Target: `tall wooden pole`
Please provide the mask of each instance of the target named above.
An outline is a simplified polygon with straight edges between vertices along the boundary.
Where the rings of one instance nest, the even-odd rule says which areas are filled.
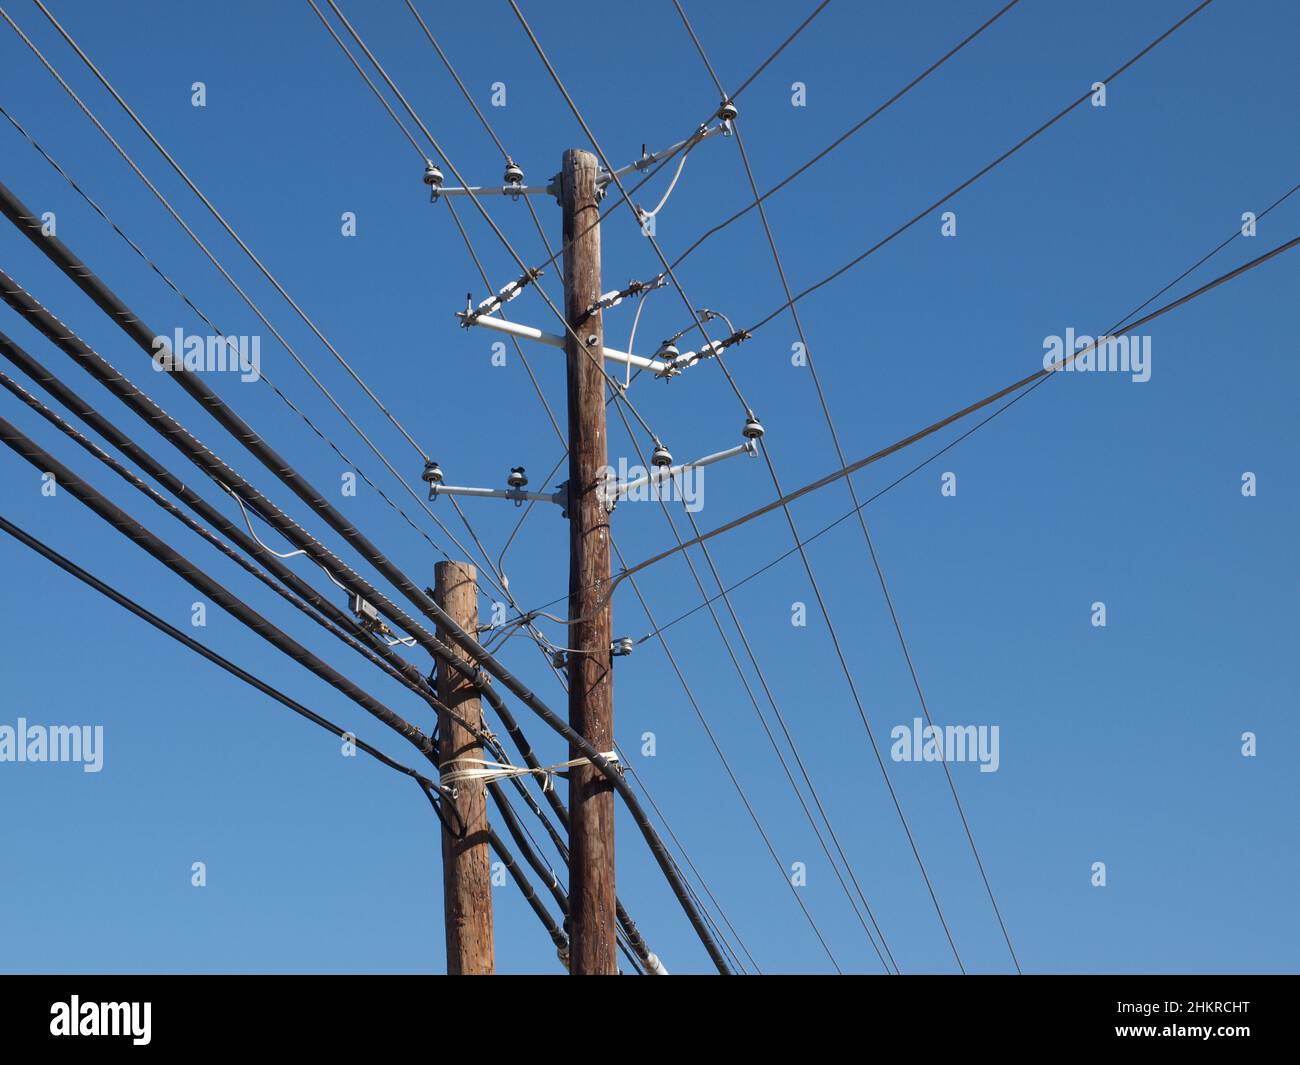
[[[564,153],[561,186],[564,243],[563,269],[566,317],[578,338],[566,337],[568,399],[570,562],[569,609],[569,717],[571,726],[603,754],[613,748],[613,717],[610,608],[598,607],[611,579],[609,520],[601,489],[608,460],[603,366],[603,328],[601,312],[586,314],[601,296],[601,265],[596,156],[572,148]],[[575,975],[617,975],[614,852],[614,796],[612,787],[594,766],[574,767],[569,777],[571,973]],[[570,758],[582,753],[571,749]]]
[[[494,954],[490,859],[485,787],[481,782],[459,782],[450,820],[455,826],[458,816],[466,828],[463,837],[454,836],[444,827],[442,837],[445,929],[448,975],[493,975]],[[466,563],[449,561],[435,564],[435,598],[452,619],[466,632],[477,632],[479,623],[475,566]],[[437,686],[439,700],[476,728],[483,725],[481,702],[469,681],[448,667],[438,669]],[[448,713],[439,711],[439,759],[443,767],[460,759],[482,759],[480,742]],[[438,637],[451,648],[457,646],[440,625]]]

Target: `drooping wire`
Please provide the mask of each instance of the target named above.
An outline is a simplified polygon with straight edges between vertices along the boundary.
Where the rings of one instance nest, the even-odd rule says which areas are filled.
[[[927,723],[933,727],[933,722],[875,545],[866,524],[851,476],[843,479],[858,516],[860,528],[898,640]],[[1017,956],[946,759],[941,759],[948,786],[995,915],[1017,972],[1021,971]],[[733,120],[733,132],[742,163],[783,290],[789,300],[791,294],[787,275],[764,207],[738,122]],[[797,308],[791,303],[792,318],[807,361],[823,416],[829,430],[839,464],[844,465],[847,461],[812,355],[811,349]],[[825,609],[813,573],[810,560],[787,507],[785,511],[796,544],[820,605]],[[680,1],[672,1],[711,75],[716,78],[702,45]],[[838,638],[827,614],[825,619],[838,653]],[[873,748],[877,744],[867,725]]]
[[[960,968],[962,963],[931,882],[914,840],[871,730],[846,661],[836,639],[836,645],[845,674],[865,725],[882,772],[892,795],[902,823],[948,939]],[[562,97],[592,143],[612,178],[622,190],[621,182],[591,129],[580,111],[515,0],[507,0]],[[708,348],[713,348],[713,342],[667,260],[652,235],[647,236],[667,274],[693,317]],[[718,351],[714,357],[745,411],[747,417],[752,418],[753,414]],[[765,448],[764,456],[775,484],[775,472]],[[825,606],[810,570],[809,574],[825,614]],[[834,631],[827,616],[828,626],[834,639]],[[738,338],[740,334],[733,334],[732,342]]]
[[[842,276],[997,167],[1056,124],[1093,96],[1093,89],[1090,88],[971,176],[864,251],[819,280],[799,291],[747,329],[751,334],[783,313],[785,309]],[[1105,78],[1101,82],[1109,85],[1210,4],[1213,0],[1204,0]]]
[[[776,718],[825,825],[835,850],[849,875],[866,911],[864,917],[817,822],[795,780],[784,753],[770,727],[719,618],[710,605],[709,612],[715,628],[768,740],[777,756],[792,791],[871,946],[887,972],[898,969],[881,929],[814,784],[738,615],[729,598],[723,597],[726,607]],[[686,694],[722,761],[726,758],[684,676],[678,667],[677,673]],[[683,557],[700,594],[708,602],[707,591],[688,552]],[[632,577],[630,584],[652,628],[656,627],[648,602]],[[681,537],[665,500],[661,497],[658,502],[675,540],[681,544]],[[721,589],[723,584],[710,552],[704,547],[702,551],[715,581]],[[676,665],[667,642],[660,640],[664,652]],[[621,566],[627,565],[616,543],[612,541]],[[693,529],[698,533],[693,514],[685,510]],[[740,790],[739,783],[733,774],[733,784]]]
[[[952,424],[1011,395],[1036,386],[1062,368],[1058,366],[1051,369],[1040,369],[997,391],[881,449],[723,524],[681,545],[661,552],[615,576],[611,584],[616,585],[625,577],[642,571],[677,553],[721,535],[822,488],[931,436]],[[1300,245],[1299,235],[1218,278],[1138,319],[1123,327],[1130,330],[1154,320]],[[1069,356],[1062,365],[1067,365],[1098,345],[1094,344]]]
[[[640,222],[640,213],[633,203],[617,172],[574,101],[529,23],[514,0],[507,0],[557,89],[588,138],[613,182],[617,186],[633,215]],[[681,297],[704,340],[702,351],[708,351],[719,367],[747,418],[753,417],[753,412],[722,357],[722,348],[728,344],[738,342],[742,337],[736,335],[719,344],[712,339],[696,312],[653,234],[642,230],[655,252],[665,273]]]
[[[411,119],[423,134],[438,156],[464,188],[470,200],[514,261],[526,275],[532,272],[465,180],[456,166],[442,149],[439,143],[380,62],[349,21],[334,0],[325,0],[356,44],[366,56]],[[536,290],[568,334],[572,337],[577,348],[591,358],[607,381],[610,377],[599,354],[591,352],[563,313],[541,287],[537,285]],[[658,444],[659,438],[634,405],[624,398],[629,410],[647,434]]]
[[[941,67],[1017,4],[1020,0],[1010,0],[1002,8],[893,95],[807,161],[763,194],[758,200],[764,201],[789,184],[862,129]],[[706,231],[672,261],[675,268],[709,239],[754,209],[756,205],[752,201],[721,222]],[[732,95],[733,100],[738,92]]]
[[[0,14],[89,119],[116,150],[222,276],[289,353],[296,363],[318,386],[337,410],[417,501],[443,533],[464,553],[457,540],[410,487],[299,356],[296,351],[188,224],[44,55],[1,7]],[[225,335],[148,256],[26,131],[9,112],[0,107],[1,112],[47,161],[56,169],[91,208],[113,228],[169,287],[219,336]],[[279,389],[265,373],[259,370],[259,379],[267,384],[282,402],[297,414],[322,441],[441,555],[448,557],[444,549],[434,541],[333,442],[331,438]]]

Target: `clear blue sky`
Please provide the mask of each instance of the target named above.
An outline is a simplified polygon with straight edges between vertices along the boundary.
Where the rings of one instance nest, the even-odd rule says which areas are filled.
[[[866,510],[934,719],[1000,728],[999,771],[954,764],[953,774],[1022,965],[1029,972],[1294,971],[1296,854],[1294,293],[1300,260],[1286,256],[1151,325],[1153,375],[1063,374]],[[0,763],[0,908],[7,916],[2,967],[18,971],[441,971],[438,826],[415,788],[180,648],[5,538],[2,723],[103,724],[105,769]],[[799,306],[846,453],[860,457],[1037,368],[1046,335],[1107,328],[1298,181],[1293,50],[1300,14],[1283,0],[1217,1],[1112,85],[1105,109],[1084,106],[955,200],[958,236],[941,238],[938,212]],[[493,368],[488,335],[459,329],[451,314],[484,290],[443,204],[428,204],[419,161],[305,4],[60,3],[54,12],[454,483],[498,485],[521,462],[539,483],[561,452],[515,351]],[[1024,1],[932,77],[767,205],[793,286],[818,280],[959,183],[1135,53],[1193,6],[1187,0]],[[801,895],[846,972],[881,969],[789,789],[707,611],[668,630],[669,645],[781,856],[773,865],[655,640],[617,664],[617,733],[727,915],[764,971],[831,971],[784,878],[795,861],[808,867]],[[749,639],[903,972],[956,970],[796,556],[733,594]],[[740,123],[761,188],[769,187],[900,88],[997,9],[997,2],[834,3],[740,98]],[[575,44],[561,5],[527,3],[527,14],[608,156],[620,164],[689,134],[718,98],[669,2],[585,10]],[[7,27],[0,34],[0,100],[227,333],[265,331]],[[419,4],[530,183],[554,174],[566,146],[589,146],[505,4]],[[421,463],[115,108],[31,4],[6,5],[406,475]],[[859,528],[847,521],[808,548],[867,713],[888,758],[889,730],[920,713]],[[1,511],[184,628],[198,595],[69,497],[43,498],[35,470],[6,449],[0,456]],[[1006,973],[1011,963],[938,765],[887,764],[967,968]],[[358,561],[9,226],[3,230],[3,267],[325,542]],[[6,123],[0,132],[4,179],[159,332],[204,327]],[[830,471],[836,459],[807,368],[792,366],[788,314],[728,354],[728,369],[769,432],[765,443],[787,489]],[[344,6],[464,174],[495,184],[502,161],[402,4]],[[250,602],[410,718],[429,725],[424,706],[341,648],[9,398],[0,403],[9,418]],[[430,582],[437,553],[367,489],[339,498],[341,464],[265,387],[221,380],[213,386],[416,578]],[[690,299],[747,326],[781,303],[779,280],[753,212],[683,263],[678,275]],[[732,445],[743,414],[716,364],[666,383],[638,380],[632,399],[680,459]],[[687,6],[722,81],[734,87],[797,25],[810,4],[694,2]],[[671,971],[708,971],[708,962],[630,821],[619,820],[619,894]],[[657,226],[671,256],[749,197],[735,143],[718,137],[696,149]],[[405,743],[214,607],[198,637],[403,760]],[[534,513],[505,558],[512,591],[527,606],[564,593],[566,528],[552,511]],[[8,309],[1,326],[197,487],[200,475]],[[512,886],[495,891],[499,969],[556,972],[553,950]],[[272,338],[263,337],[264,369],[386,488],[399,490]],[[737,460],[708,471],[703,529],[774,498],[763,463]],[[713,558],[731,583],[792,546],[779,513],[716,541]],[[655,274],[658,264],[625,208],[604,226],[606,288]],[[1300,232],[1299,196],[1182,286],[1205,280]],[[700,597],[680,556],[647,572],[640,586],[661,621],[698,605]],[[614,535],[631,561],[672,543],[657,505],[629,502],[615,513]],[[649,298],[638,332],[638,351],[684,325],[684,306],[670,289]],[[546,258],[523,205],[489,200],[493,216],[530,263]],[[494,557],[519,516],[506,503],[469,501],[466,511]],[[513,639],[507,660],[557,708],[565,699],[534,647]],[[958,432],[957,428],[858,475],[865,498]],[[496,286],[519,273],[481,218],[460,208]],[[842,484],[792,508],[805,535],[849,509]],[[527,351],[549,403],[564,418],[562,356]],[[652,628],[626,586],[615,601],[615,631],[639,637]],[[555,327],[533,292],[511,305],[512,318]],[[540,723],[526,722],[545,761],[566,756]],[[606,314],[611,343],[627,338],[632,306]],[[559,236],[555,204],[537,201],[544,226]],[[193,861],[207,863],[208,887],[189,886]],[[356,212],[358,236],[340,236],[342,212]],[[207,107],[190,106],[192,82],[206,82]],[[791,626],[793,602],[808,603],[808,626]],[[1242,732],[1258,734],[1258,756],[1242,757]],[[656,758],[637,755],[646,731],[657,735]],[[1242,472],[1257,474],[1258,496],[1241,496]],[[957,474],[957,496],[940,495],[941,473]],[[610,453],[632,453],[616,420]],[[489,107],[493,82],[506,84],[506,107]],[[1107,887],[1090,886],[1093,862],[1106,863]],[[1107,604],[1106,628],[1089,623],[1094,601]],[[653,207],[669,174],[637,197]]]

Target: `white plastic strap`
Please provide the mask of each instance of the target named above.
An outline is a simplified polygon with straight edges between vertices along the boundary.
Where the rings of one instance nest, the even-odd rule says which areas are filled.
[[[542,776],[544,791],[551,791],[554,786],[554,775],[558,772],[578,766],[591,764],[591,759],[586,756],[553,765],[535,768],[517,766],[473,758],[462,758],[454,759],[440,766],[440,782],[447,787],[452,787],[463,781],[476,781],[486,784],[503,779],[531,776]],[[618,764],[617,752],[611,751],[600,755],[608,762]]]

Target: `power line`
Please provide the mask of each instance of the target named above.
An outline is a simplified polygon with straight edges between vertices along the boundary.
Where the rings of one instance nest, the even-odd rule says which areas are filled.
[[[69,184],[78,194],[186,305],[219,336],[226,336],[212,321],[143,250],[85,191],[4,107],[0,105],[0,112],[31,145]],[[404,519],[408,526],[425,540],[436,551],[446,558],[446,552],[437,544],[378,486],[327,436],[319,426],[275,385],[267,375],[259,370],[259,379],[268,385],[281,401],[297,414],[307,426],[391,508]],[[263,318],[264,323],[274,332],[276,328]],[[13,204],[25,211],[14,197]],[[31,218],[29,211],[22,218]]]
[[[0,514],[0,529],[66,572],[199,655],[283,705],[295,713],[340,738],[346,738],[358,748],[386,766],[415,780],[427,791],[438,792],[440,787],[426,776],[399,762],[250,673],[175,627],[134,600],[96,577],[4,517]]]
[[[623,186],[617,172],[607,156],[600,147],[594,135],[564,85],[553,65],[550,61],[536,36],[516,4],[511,0],[511,7],[534,47],[538,55],[551,77],[553,81],[586,134],[592,141],[605,166],[606,171],[614,182],[625,195],[624,199],[627,199],[626,191]],[[780,865],[779,859],[771,843],[756,816],[751,805],[748,800],[726,761],[715,739],[696,703],[693,696],[690,692],[689,685],[686,684],[684,678],[681,678],[688,695],[691,699],[693,705],[695,706],[696,712],[711,738],[719,755],[723,760],[724,766],[731,777],[752,817],[762,836],[778,865]],[[649,236],[650,241],[656,252],[667,274],[677,289],[682,298],[705,339],[705,348],[701,350],[714,350],[714,346],[713,342],[704,329],[703,325],[700,320],[698,314],[693,307],[673,273],[671,268],[663,254],[653,237]],[[839,966],[834,956],[812,917],[796,893],[796,899],[803,910],[814,931],[833,964],[838,971]],[[744,409],[747,416],[752,418],[752,412],[744,398],[741,394],[734,380],[726,369],[726,368],[719,355],[718,359],[720,367],[727,378]],[[836,868],[837,877],[839,872],[835,865],[834,860],[831,859],[832,868]],[[616,385],[615,388],[615,398],[617,398],[619,393]],[[665,645],[665,651],[671,658],[671,653]],[[868,928],[867,933],[869,940],[871,937],[871,933]],[[760,720],[763,720],[761,711],[759,712]],[[819,841],[821,841],[820,832],[818,834]],[[822,840],[822,845],[825,850],[825,844]],[[814,821],[814,830],[817,831],[816,826]],[[874,939],[872,941],[873,948],[875,946]],[[828,858],[830,858],[829,851],[827,851]],[[724,633],[724,642],[726,642],[726,638]],[[728,649],[730,652],[730,646],[728,642]],[[798,795],[798,789],[796,788],[796,795]],[[876,947],[878,955],[880,950]],[[864,921],[864,929],[867,928]],[[885,962],[882,956],[882,964]],[[637,210],[633,207],[635,214]],[[799,801],[803,802],[801,796]],[[790,772],[787,767],[787,774]],[[735,661],[733,652],[733,662]],[[723,631],[719,628],[720,633]],[[739,668],[738,662],[736,667]],[[805,806],[805,814],[807,810]],[[843,881],[841,877],[841,885]],[[572,619],[570,624],[573,624]]]
[[[4,419],[0,419],[0,440],[43,472],[53,475],[57,483],[104,520],[268,642],[316,674],[407,739],[437,765],[436,742],[339,674],[255,611],[84,482]],[[186,636],[185,644],[339,736],[346,735],[341,729],[260,682]],[[1,374],[4,385],[95,454],[95,447]],[[434,790],[441,796],[443,789],[358,740],[356,744],[390,766],[416,777],[434,802]],[[444,710],[471,731],[478,731],[449,708],[441,707],[436,699],[426,695],[427,702]],[[97,455],[130,480],[131,474],[102,452]],[[538,864],[525,839],[515,840],[531,863]],[[181,513],[154,493],[154,501],[160,501],[177,517]],[[508,810],[508,804],[495,785],[497,803]],[[132,609],[147,620],[153,619],[146,610]],[[112,593],[114,600],[128,606],[124,598]],[[497,838],[494,843],[500,854],[505,850]],[[148,492],[148,488],[136,479],[132,483]],[[176,635],[169,625],[162,630]],[[441,805],[435,801],[435,808],[441,813]],[[104,585],[105,595],[113,592]],[[15,532],[6,522],[6,531]]]
[[[471,107],[491,139],[503,156],[508,167],[512,166],[514,162],[513,157],[469,92],[443,48],[439,44],[425,21],[411,2],[406,0],[408,8],[420,26],[426,37],[459,89],[462,95]],[[567,444],[563,433],[548,403],[537,382],[536,378],[524,356],[522,348],[517,339],[512,337],[538,397],[564,449],[566,455],[568,451]],[[454,208],[453,204],[449,202],[448,207],[468,252],[482,278],[485,286],[491,291],[491,285],[466,230]],[[564,680],[562,675],[556,667],[550,655],[546,651],[536,627],[530,624],[529,627],[534,639],[545,661],[564,687]],[[550,243],[530,199],[526,197],[525,202],[536,229],[548,254],[551,250]],[[520,519],[502,551],[500,555],[503,559],[505,551],[518,532],[524,521],[533,508],[533,504],[531,502],[524,514]],[[662,812],[654,802],[648,790],[643,783],[642,786],[656,811],[669,829],[680,850],[681,845],[664,818]],[[353,63],[376,95],[378,95],[378,91],[371,80],[353,59]],[[331,28],[331,34],[352,60],[351,54]],[[716,923],[713,923],[714,932],[718,935],[719,941],[725,943],[725,939]],[[732,957],[739,967],[743,969],[733,949]],[[512,596],[511,601],[515,608],[520,609]],[[620,409],[620,415],[623,416],[626,424],[626,416]],[[384,101],[387,109],[392,114],[391,108],[387,108],[387,102]],[[315,3],[309,0],[313,7],[315,10]],[[689,862],[689,856],[683,852]],[[716,899],[713,899],[715,906],[717,905]],[[323,18],[318,10],[317,15]],[[695,875],[699,876],[697,868]],[[707,884],[705,884],[706,891],[708,891]],[[560,463],[564,461],[562,456]],[[553,792],[547,793],[553,796]],[[567,816],[564,823],[567,824]],[[711,898],[713,893],[709,892]],[[696,899],[700,901],[697,894]],[[725,921],[725,913],[723,917]]]
[[[301,599],[276,585],[273,581],[227,545],[162,497],[114,459],[4,374],[0,373],[0,383],[58,429],[169,513],[304,612],[353,649],[360,653],[438,710],[443,712],[479,738],[504,761],[506,757],[493,736],[482,732],[432,695],[416,670],[386,648],[363,645],[336,626],[313,612]],[[195,497],[171,475],[135,446],[76,395],[54,380],[54,389],[65,403],[78,410],[110,440],[129,449],[129,453],[150,472],[172,488],[179,486],[178,496],[189,499],[202,512],[216,515],[222,528],[247,550],[266,561],[273,560],[253,549],[237,530],[231,527],[199,497]],[[49,386],[51,377],[29,355],[0,333],[0,351],[35,376],[41,376]],[[379,658],[376,648],[388,652],[387,660]],[[515,781],[526,802],[527,792]],[[497,802],[506,802],[504,796],[496,794]],[[537,860],[525,852],[532,864]]]
[[[242,479],[127,380],[5,274],[0,271],[0,296],[88,371],[226,490],[233,488],[258,512],[327,570],[339,573],[360,594],[387,612],[430,651],[468,677],[499,710],[504,705],[490,687],[482,683],[476,667],[469,666],[365,582]],[[57,262],[69,255],[70,276],[91,287],[112,307],[114,298],[98,293],[99,281],[90,270],[73,258],[56,237],[41,245],[48,254],[57,243]],[[437,619],[438,606],[415,589],[410,598]],[[140,322],[119,302],[112,316],[119,322]],[[13,216],[19,225],[34,221],[21,203]],[[6,205],[9,191],[0,186],[0,205]],[[279,467],[269,466],[288,477],[291,469],[286,463]],[[327,512],[330,508],[317,493],[314,497]],[[563,732],[565,726],[556,719],[554,726]],[[305,492],[305,497],[313,499],[312,492]]]
[[[624,203],[631,203],[630,197],[650,181],[682,151],[687,150],[692,142],[688,139],[663,155],[641,180],[628,191],[619,186],[619,196],[597,216],[591,225],[575,234],[574,239],[578,239],[603,222]],[[830,0],[823,0],[820,4],[758,66],[730,96],[730,100],[734,103],[742,93],[803,31],[828,4]],[[534,268],[539,270],[548,266],[568,250],[569,244],[566,242],[546,260]],[[716,111],[711,113],[697,127],[697,133],[703,130],[706,124],[718,116]]]
[[[214,534],[169,501],[7,375],[0,371],[0,385],[149,499],[341,641],[403,685],[494,747],[491,737],[482,734],[452,709],[444,706],[432,695],[419,671],[381,642],[371,642],[368,634],[283,565],[277,557],[240,530],[74,392],[70,390],[10,338],[0,332],[0,353],[40,384],[177,497],[188,504],[249,555],[258,559],[284,584],[284,588]]]
[[[632,202],[617,171],[602,148],[515,0],[507,0],[555,85],[575,118],[594,147],[611,179],[616,185],[639,223],[640,217],[638,210]],[[748,418],[753,418],[753,412],[721,356],[722,346],[715,345],[693,305],[686,295],[670,264],[652,233],[645,232],[646,236],[665,272],[685,304],[706,345],[700,351],[709,353],[720,369]],[[740,334],[736,334],[730,340],[736,343]],[[620,399],[626,399],[616,391]]]
[[[759,197],[759,202],[764,201],[789,184],[854,135],[941,67],[1017,4],[1020,0],[1010,0],[992,16],[893,95],[807,161]],[[675,268],[709,239],[755,208],[757,203],[749,203],[731,216],[706,231],[672,261]]]
[[[1092,97],[1094,90],[1090,88],[1030,133],[948,193],[925,208],[875,244],[828,275],[799,292],[750,327],[748,332],[753,333],[782,313],[785,309],[841,276],[998,166]],[[1212,2],[1212,0],[1203,1],[1104,79],[1103,84],[1110,84]]]
[[[5,11],[0,8],[0,14],[70,97],[123,159],[236,293],[284,348],[336,411],[420,506],[439,529],[464,554],[468,554],[456,538],[406,482],[383,453],[299,355],[295,349],[189,225],[52,64]],[[263,373],[258,376],[292,410],[397,513],[441,555],[447,554],[384,492],[299,408]],[[185,302],[201,319],[219,334],[225,336],[196,306],[63,170],[6,111],[7,118],[73,187],[82,197]],[[69,42],[110,92],[174,167],[179,167],[69,36]],[[261,268],[266,271],[221,216],[216,214],[218,219]],[[214,214],[215,209],[182,171],[178,170]],[[305,319],[325,344],[334,350],[309,319]],[[286,300],[302,315],[301,311],[285,293]]]
[[[492,218],[454,164],[442,149],[437,140],[371,50],[363,40],[334,0],[325,0],[357,45],[362,50],[442,161],[467,190],[468,197],[525,276],[533,277],[537,272],[530,269]],[[574,339],[580,350],[593,360],[605,378],[611,380],[598,353],[591,352],[565,316],[540,286],[536,288],[550,310]],[[633,405],[624,396],[623,401],[646,433],[658,444],[658,436]]]
[[[420,730],[371,696],[240,600],[169,545],[150,532],[6,420],[0,418],[0,440],[43,473],[52,473],[58,485],[113,527],[265,640],[341,692],[406,739],[427,758],[432,756],[433,742]]]
[[[904,657],[927,722],[934,725],[931,716],[876,548],[864,519],[852,478],[847,476],[844,481],[858,515],[860,527]],[[733,130],[738,151],[780,282],[788,301],[791,295],[787,274],[760,194],[738,121],[733,119]],[[943,759],[943,767],[947,782],[996,917],[1017,972],[1021,971],[1017,957],[959,797],[947,761]],[[847,461],[812,355],[812,351],[797,308],[791,303],[790,309],[797,334],[804,350],[822,414],[829,430],[839,464],[844,465]],[[680,1],[673,0],[676,9],[710,74],[723,92],[703,47]],[[823,601],[812,574],[811,563],[788,508],[784,508],[791,531],[820,605]],[[838,638],[827,614],[825,619],[838,653]],[[868,725],[868,734],[875,749],[875,740]]]
[[[688,866],[718,913],[720,919],[732,935],[757,974],[761,975],[762,971],[745,941],[733,924],[679,837],[649,789],[641,773],[631,766],[623,756],[621,749],[617,747],[628,773],[643,791],[655,814],[663,825],[674,845],[686,861]],[[736,948],[727,939],[716,921],[708,913],[698,893],[691,887],[702,911],[706,914],[720,942],[725,945],[737,970],[744,974],[748,974]]]
[[[808,573],[826,621],[847,681],[872,745],[877,760],[893,799],[914,854],[959,967],[962,963],[936,895],[876,743],[846,660],[840,647],[815,578],[809,566]],[[623,190],[620,179],[546,53],[539,40],[514,0],[507,0],[555,85],[600,156],[613,181]],[[704,326],[653,235],[646,234],[668,276],[684,302],[705,341],[703,351],[711,352],[749,419],[754,415],[721,356],[721,347],[715,345]],[[779,495],[781,490],[766,447],[762,453]],[[720,89],[725,99],[719,115],[733,117],[735,112],[726,101],[724,91]],[[742,340],[748,334],[734,333],[722,346]],[[797,541],[798,535],[790,517],[792,531]]]
[[[194,493],[104,418],[89,404],[63,385],[23,350],[0,333],[0,351],[57,394],[66,405],[77,411],[99,431],[138,462],[184,501],[199,510],[249,553],[259,558],[289,586],[308,597],[318,608],[324,610],[345,627],[359,632],[356,626],[283,565],[277,556],[253,537],[247,536]],[[311,615],[351,646],[365,655],[436,708],[440,706],[429,694],[417,670],[381,644],[372,647],[361,645],[323,620]],[[28,404],[33,405],[45,416],[88,448],[147,494],[153,492],[126,470],[117,467],[113,460],[92,445],[54,415],[43,408],[38,402],[33,401]],[[153,493],[152,498],[212,542],[216,539]],[[511,733],[522,738],[517,726],[498,698],[493,701]],[[499,745],[462,720],[461,724],[487,742],[504,761],[505,756]],[[629,937],[636,941],[635,927],[624,912]],[[532,749],[524,742],[521,748],[530,758]],[[524,787],[516,781],[517,788],[527,797]],[[260,579],[264,576],[258,571],[251,569]],[[452,717],[461,720],[453,711],[448,710]],[[233,556],[242,565],[247,565],[237,556]],[[302,606],[291,596],[287,597],[297,605]],[[215,541],[216,546],[224,548],[220,541]],[[281,591],[272,584],[273,590]]]
[[[228,222],[103,74],[80,46],[56,19],[41,0],[34,0],[36,5],[88,68],[196,197],[200,200],[225,231],[257,267],[259,271],[333,355],[353,380],[366,394],[393,426],[422,458],[427,457],[426,453],[310,318]]]
[[[292,711],[338,737],[343,738],[387,767],[414,779],[428,798],[440,820],[454,833],[439,799],[439,786],[426,776],[394,759],[197,641],[121,592],[104,582],[0,515],[0,529],[80,581],[186,647]],[[525,898],[557,945],[562,949],[567,940],[538,900],[531,886],[519,871],[510,853],[495,832],[490,832],[489,841],[503,863],[515,879]]]
[[[930,876],[881,753],[851,670],[808,555],[801,550],[800,554],[808,580],[822,616],[835,653],[874,756],[949,946],[961,972],[966,971]],[[725,92],[679,0],[672,1],[720,94],[725,98]],[[783,493],[769,448],[763,447],[763,459],[778,497]],[[795,544],[801,541],[791,510],[786,506],[782,508]],[[785,277],[770,230],[764,228],[784,285]],[[741,155],[756,198],[758,193],[742,146]],[[740,129],[733,118],[733,132],[740,147]],[[766,228],[766,215],[760,204],[760,215]]]
[[[641,571],[681,551],[714,538],[883,459],[1006,397],[1041,381],[1058,369],[1041,369],[869,455],[701,535],[681,545],[659,553],[616,575],[612,584],[616,585],[624,578]],[[1296,237],[1186,295],[1126,325],[1125,329],[1132,329],[1158,318],[1300,244],[1300,237]],[[1073,354],[1062,365],[1067,364],[1098,345],[1094,344]]]
[[[747,636],[739,616],[726,593],[722,597],[759,681],[841,860],[861,899],[871,925],[867,924],[796,782],[780,746],[770,728],[719,618],[711,605],[709,611],[712,621],[780,764],[795,797],[873,949],[888,973],[891,963],[898,968],[875,916],[829,817]],[[724,765],[726,758],[699,706],[665,639],[660,638],[663,649],[673,666],[692,706]],[[688,552],[682,556],[705,603],[712,604]],[[647,601],[633,577],[629,581],[652,628],[657,628]],[[727,766],[728,772],[769,848],[766,832],[758,821],[739,782]],[[675,540],[680,544],[682,539],[665,501],[660,499],[660,506]],[[701,547],[715,582],[723,589],[723,583],[707,546]],[[612,542],[621,566],[626,566],[621,550]],[[699,531],[692,514],[687,510],[687,517],[695,531]],[[880,946],[876,943],[871,926],[880,939]],[[639,455],[643,465],[646,456]]]

